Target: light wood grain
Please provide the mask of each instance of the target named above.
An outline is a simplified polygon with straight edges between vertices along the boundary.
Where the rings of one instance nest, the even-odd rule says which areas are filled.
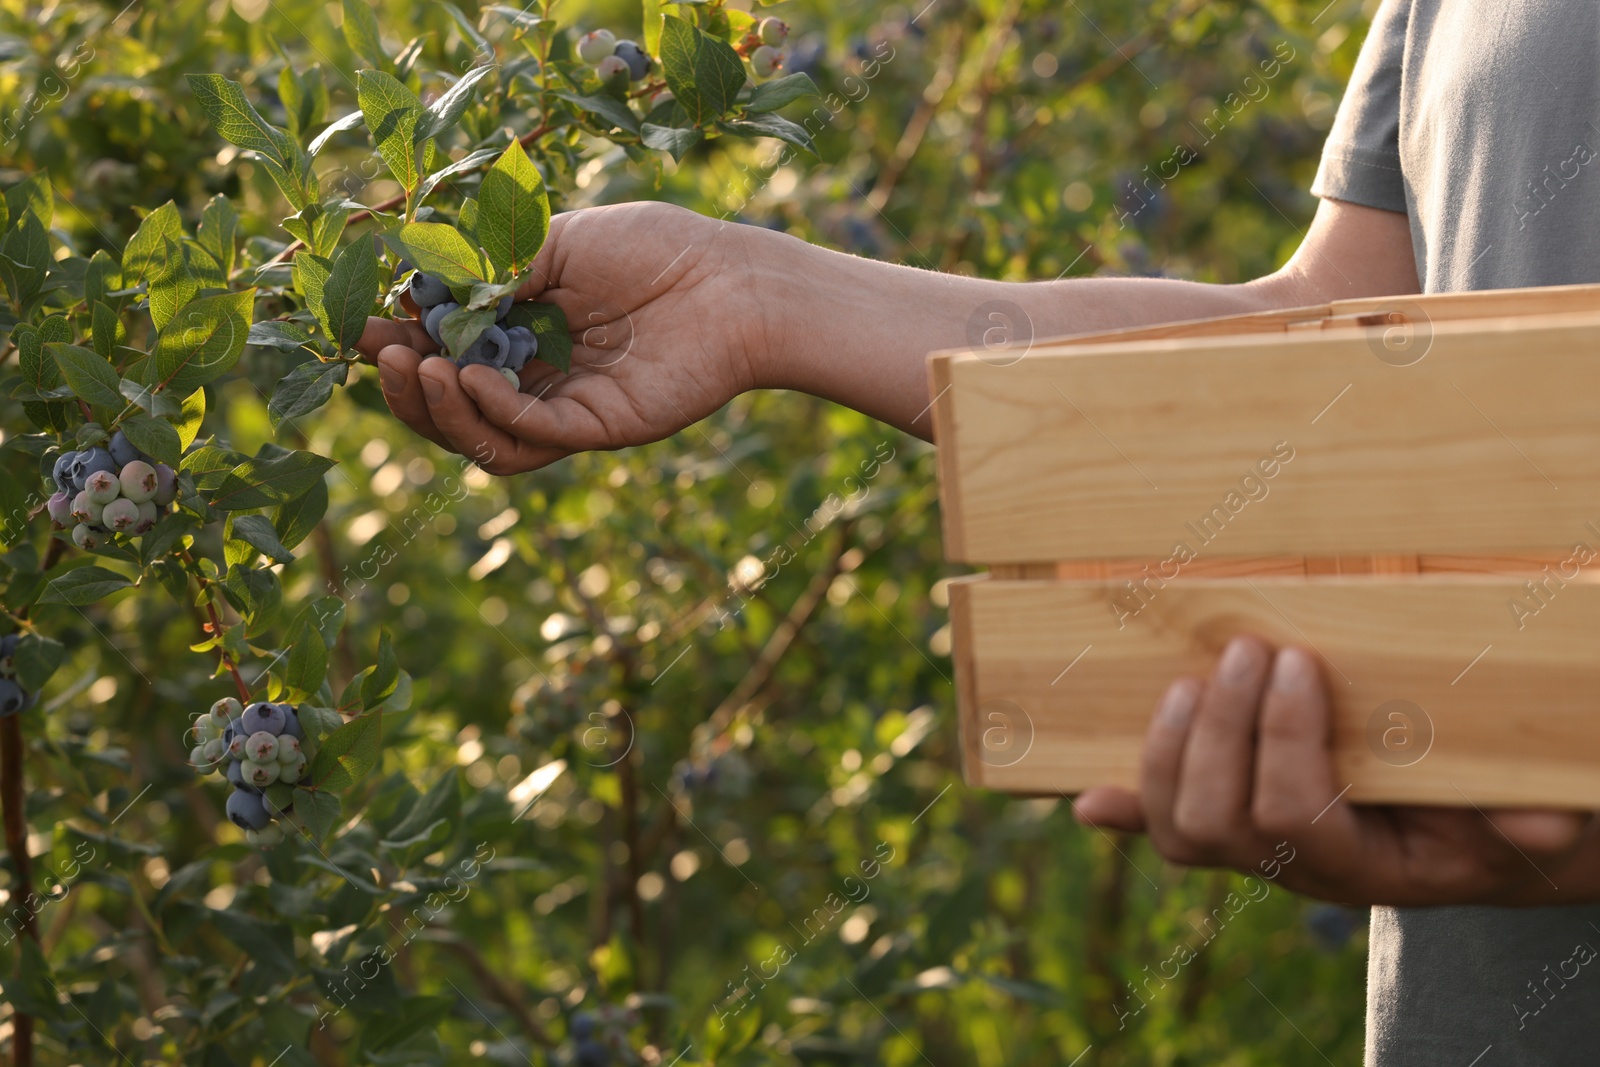
[[[1600,639],[1600,584],[1572,583],[1548,596],[1546,605],[1519,628],[1508,602],[1527,593],[1516,578],[1460,576],[1203,579],[1170,582],[1119,628],[1114,602],[1123,591],[1117,582],[967,579],[950,588],[965,769],[972,784],[1020,793],[1072,794],[1095,784],[1132,785],[1148,717],[1168,682],[1184,673],[1208,673],[1228,639],[1242,631],[1311,648],[1321,657],[1335,703],[1337,772],[1357,800],[1407,803],[1600,807]],[[1369,722],[1381,704],[1410,700],[1431,718],[1433,738],[1427,754],[1410,766],[1391,766],[1368,739]]]
[[[1182,543],[1198,557],[1557,553],[1600,528],[1600,447],[1596,447],[1596,397],[1600,395],[1600,313],[1435,323],[1430,351],[1414,366],[1396,367],[1377,359],[1364,331],[1335,330],[1296,335],[1158,341],[1036,349],[1014,365],[996,366],[967,355],[935,357],[933,376],[949,387],[936,404],[948,557],[991,564],[1138,557],[1165,559]],[[1265,479],[1257,467],[1275,453],[1294,456]]]

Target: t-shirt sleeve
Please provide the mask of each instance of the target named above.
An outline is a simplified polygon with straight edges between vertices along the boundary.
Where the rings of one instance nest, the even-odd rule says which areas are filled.
[[[1408,211],[1400,161],[1398,134],[1403,62],[1411,0],[1383,0],[1357,59],[1347,91],[1339,107],[1311,189],[1313,195],[1401,213]]]

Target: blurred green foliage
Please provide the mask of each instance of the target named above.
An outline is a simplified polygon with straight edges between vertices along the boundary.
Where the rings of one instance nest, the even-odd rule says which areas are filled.
[[[28,721],[31,851],[68,888],[40,914],[44,959],[29,960],[10,926],[0,946],[6,1005],[38,1015],[37,1063],[571,1063],[574,1013],[598,1013],[617,1062],[976,1064],[1314,1064],[1360,1057],[1364,956],[1359,919],[1270,889],[1220,929],[1205,920],[1244,879],[1166,868],[1145,845],[1077,828],[1063,801],[981,794],[960,783],[932,451],[861,416],[797,395],[750,395],[675,440],[499,481],[407,433],[364,377],[315,415],[274,433],[264,400],[291,357],[252,346],[234,376],[212,385],[206,428],[248,454],[270,440],[337,458],[326,522],[284,577],[291,598],[330,592],[349,601],[335,689],[386,628],[416,685],[410,712],[391,718],[381,772],[344,810],[357,821],[334,858],[304,846],[254,854],[220,815],[222,790],[184,766],[187,718],[231,689],[212,676],[186,605],[152,594],[51,617],[69,656]],[[940,0],[913,8],[796,0],[773,9],[793,26],[789,61],[823,88],[810,122],[821,158],[776,157],[777,141],[706,145],[657,173],[595,143],[567,181],[550,181],[556,210],[655,196],[873,257],[1014,280],[1111,272],[1243,281],[1284,261],[1310,217],[1316,156],[1370,14],[1355,3]],[[81,254],[122,248],[145,208],[174,198],[191,228],[211,195],[228,194],[264,256],[287,240],[277,187],[211,131],[181,76],[215,70],[238,80],[273,121],[282,56],[320,67],[337,115],[353,107],[356,58],[338,29],[339,5],[286,0],[0,3],[0,186],[45,173],[55,191],[57,237]],[[381,2],[382,34],[450,70],[475,50],[444,5]],[[338,144],[317,161],[367,204],[395,191],[360,148]],[[564,0],[553,16],[565,26],[637,31],[635,5]],[[449,827],[377,856],[385,833],[427,830],[427,792]],[[350,944],[394,959],[350,982]],[[432,918],[421,903],[455,871],[449,905]],[[783,545],[794,558],[751,588]],[[1171,980],[1174,952],[1180,943],[1197,949]],[[7,400],[6,434],[22,424]]]

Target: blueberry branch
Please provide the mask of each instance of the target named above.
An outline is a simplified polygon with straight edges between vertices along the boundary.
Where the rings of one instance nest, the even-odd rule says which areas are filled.
[[[187,550],[183,548],[178,554],[186,569],[199,583],[202,593],[207,594],[203,604],[209,620],[210,633],[218,642],[219,663],[234,677],[241,703],[249,704],[252,700],[250,689],[222,641],[226,629],[217,612],[212,598],[209,594],[209,586],[215,584],[202,573],[193,557]]]

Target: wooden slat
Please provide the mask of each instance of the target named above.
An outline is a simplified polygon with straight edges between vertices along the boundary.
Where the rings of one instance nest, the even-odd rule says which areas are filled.
[[[994,366],[970,355],[936,355],[931,372],[941,395],[935,406],[948,558],[992,564],[1136,557],[1166,560],[1180,543],[1200,557],[1551,553],[1600,536],[1600,461],[1595,397],[1600,395],[1600,313],[1542,318],[1435,323],[1426,358],[1402,368],[1381,361],[1361,331],[1036,348],[1014,365]],[[1271,479],[1260,478],[1258,463],[1271,469],[1275,451],[1279,461]],[[1267,496],[1250,501],[1242,488]]]
[[[1113,600],[1123,588],[1115,582],[969,579],[952,583],[951,602],[966,775],[973,784],[1019,793],[1072,794],[1097,783],[1132,785],[1149,713],[1169,681],[1185,673],[1208,673],[1228,639],[1241,632],[1315,648],[1336,703],[1336,767],[1356,800],[1407,803],[1600,807],[1600,708],[1600,583],[1573,582],[1549,592],[1538,612],[1519,621],[1508,606],[1514,597],[1532,605],[1521,579],[1464,575],[1423,577],[1351,577],[1178,580],[1161,589],[1120,628]],[[1379,707],[1397,699],[1422,707],[1433,725],[1431,749],[1409,767],[1386,763],[1368,731]]]

